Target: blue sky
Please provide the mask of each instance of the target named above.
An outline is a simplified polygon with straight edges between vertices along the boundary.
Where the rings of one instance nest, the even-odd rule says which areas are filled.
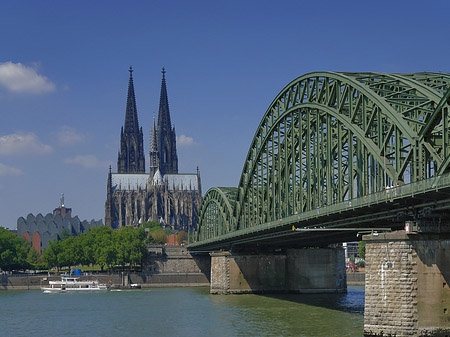
[[[267,107],[282,88],[295,78],[309,72],[322,70],[341,71],[405,72],[434,71],[450,72],[449,20],[450,2],[446,1],[192,1],[10,1],[2,1],[0,16],[0,226],[15,228],[17,219],[30,213],[49,213],[58,205],[60,194],[64,192],[66,204],[82,220],[103,219],[108,165],[116,172],[120,130],[124,122],[129,66],[133,66],[136,97],[140,124],[144,131],[144,150],[148,157],[149,137],[153,115],[158,109],[161,80],[161,68],[165,66],[171,116],[178,138],[179,172],[188,173],[200,168],[204,193],[212,186],[237,186],[245,158],[255,131]]]

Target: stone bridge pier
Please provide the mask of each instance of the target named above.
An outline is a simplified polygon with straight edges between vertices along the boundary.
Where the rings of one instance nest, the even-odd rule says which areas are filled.
[[[450,337],[450,234],[409,234],[404,231],[390,233],[364,236],[366,243],[366,270],[365,293],[364,336],[423,336]]]
[[[345,256],[342,248],[310,249],[293,249],[272,253],[262,253],[226,252],[211,253],[211,286],[210,290],[212,294],[253,293],[280,293],[284,292],[303,293],[346,292]]]

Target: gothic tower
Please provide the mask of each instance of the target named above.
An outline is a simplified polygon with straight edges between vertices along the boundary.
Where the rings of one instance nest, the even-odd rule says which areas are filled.
[[[172,128],[171,124],[168,100],[165,76],[165,70],[163,66],[162,73],[162,79],[159,110],[157,136],[159,156],[159,167],[162,174],[174,174],[178,173],[178,161],[176,149],[176,139],[175,128]]]
[[[132,74],[133,71],[131,65],[129,71],[130,72],[125,120],[125,126],[121,128],[120,150],[118,156],[118,173],[145,173],[145,157],[143,147],[143,130],[139,126]]]
[[[107,199],[105,203],[105,224],[112,228],[120,228],[124,226],[133,226],[138,227],[142,222],[151,220],[160,221],[177,229],[184,229],[195,228],[197,218],[202,198],[201,193],[201,183],[199,170],[195,173],[178,173],[178,161],[176,147],[176,133],[171,124],[164,67],[162,71],[162,79],[158,119],[153,118],[153,123],[150,140],[149,163],[149,173],[145,173],[142,128],[139,128],[132,73],[132,67],[130,71],[125,123],[121,130],[121,134],[117,173],[113,173],[110,166],[107,181]]]

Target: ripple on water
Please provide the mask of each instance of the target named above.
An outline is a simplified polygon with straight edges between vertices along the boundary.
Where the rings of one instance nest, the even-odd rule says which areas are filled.
[[[172,288],[98,293],[60,294],[43,294],[38,291],[8,291],[0,292],[0,306],[1,336],[71,336],[75,335],[98,336],[289,336],[361,336],[363,329],[364,287],[349,287],[348,294],[248,295],[209,295],[209,288]]]

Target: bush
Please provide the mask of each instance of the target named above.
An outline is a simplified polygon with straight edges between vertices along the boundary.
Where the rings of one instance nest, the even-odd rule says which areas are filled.
[[[360,261],[356,263],[356,266],[359,268],[364,268],[365,266],[365,261]]]
[[[153,240],[152,244],[153,243],[159,244],[163,244],[167,243],[168,239],[168,237],[166,233],[162,229],[159,231],[155,231],[150,233],[150,236]]]
[[[358,253],[360,258],[365,259],[365,253],[366,243],[365,241],[362,241],[358,242]]]

